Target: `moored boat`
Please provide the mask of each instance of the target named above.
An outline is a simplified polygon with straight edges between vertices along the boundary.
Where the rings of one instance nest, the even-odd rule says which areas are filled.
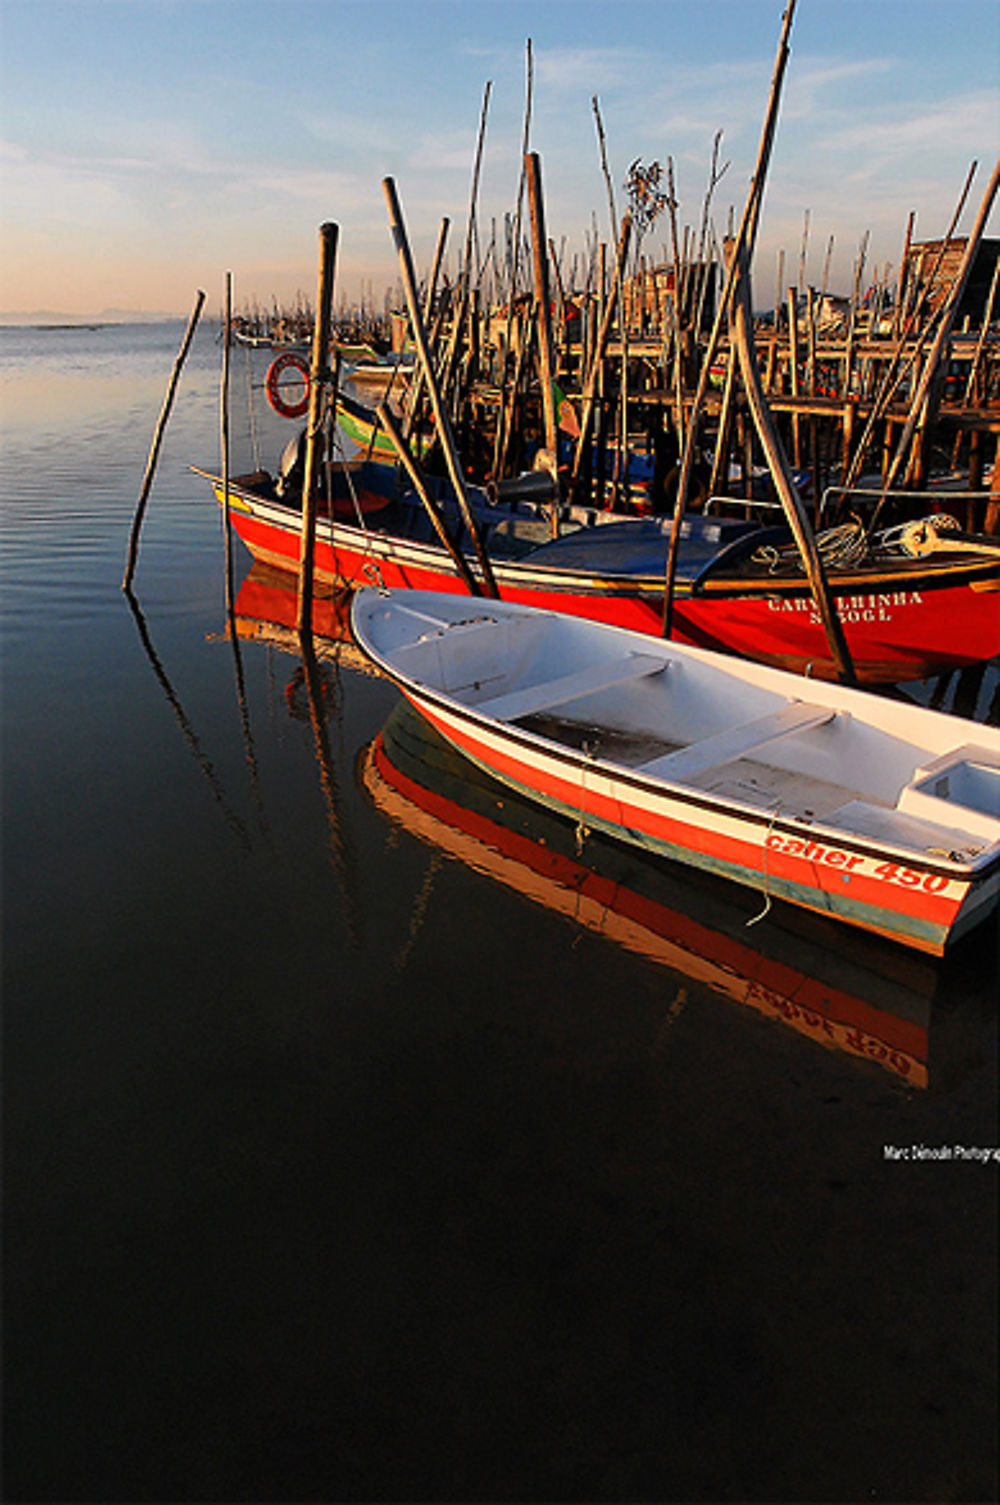
[[[984,662],[1000,654],[1000,545],[949,533],[942,548],[913,554],[892,537],[884,545],[876,538],[861,556],[827,566],[828,578],[859,681],[895,683]],[[621,518],[600,509],[560,508],[565,535],[553,541],[547,505],[531,498],[550,478],[538,472],[503,486],[496,503],[474,487],[469,492],[502,597],[656,635],[662,631],[665,568],[671,517]],[[799,558],[784,547],[788,533],[739,518],[720,517],[692,512],[683,520],[673,621],[674,640],[743,656],[822,679],[836,676],[828,641]],[[316,578],[352,586],[364,583],[452,592],[462,589],[452,562],[415,495],[396,492],[396,471],[375,463],[336,467],[332,510],[321,502],[315,549]],[[292,478],[275,480],[265,472],[230,480],[232,524],[255,558],[282,568],[298,569],[301,533],[300,493]],[[437,487],[456,537],[462,532],[457,506]],[[461,543],[474,575],[480,574],[467,534]],[[211,480],[221,501],[219,477],[199,471]]]
[[[735,1004],[843,1056],[878,1067],[908,1087],[928,1086],[935,999],[951,972],[935,959],[887,945],[878,937],[854,933],[849,951],[842,948],[843,932],[832,922],[789,905],[773,911],[767,925],[751,925],[757,896],[710,874],[659,862],[645,852],[593,833],[581,844],[568,821],[500,784],[456,752],[406,700],[398,702],[377,736],[358,756],[357,777],[372,805],[390,822],[430,848],[552,914]]]
[[[813,682],[768,667],[546,611],[432,593],[362,591],[354,599],[351,624],[359,646],[446,739],[484,769],[578,823],[760,890],[769,902],[781,898],[935,955],[995,912],[1000,891],[1000,730],[836,684]]]

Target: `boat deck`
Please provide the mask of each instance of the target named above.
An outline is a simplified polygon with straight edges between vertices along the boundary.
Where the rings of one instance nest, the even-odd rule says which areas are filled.
[[[684,775],[683,782],[690,787],[747,805],[767,810],[778,810],[804,820],[821,819],[858,797],[858,789],[770,764],[761,758],[743,755],[732,757]],[[637,771],[667,772],[661,761],[685,749],[685,744],[653,736],[538,713],[519,718],[517,724],[529,731],[596,758],[605,759]]]

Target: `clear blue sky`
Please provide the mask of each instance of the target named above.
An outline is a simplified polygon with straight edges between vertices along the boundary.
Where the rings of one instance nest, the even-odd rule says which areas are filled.
[[[395,177],[419,268],[427,267],[442,215],[450,216],[455,254],[463,244],[474,151],[485,85],[492,84],[479,215],[483,231],[515,205],[529,37],[536,62],[531,147],[541,155],[549,233],[581,254],[594,222],[609,239],[607,203],[591,100],[598,95],[621,210],[623,177],[630,161],[674,158],[681,222],[699,223],[714,135],[722,131],[721,160],[731,163],[715,195],[714,222],[724,232],[730,204],[739,212],[753,165],[781,23],[782,0],[454,0],[0,0],[0,309],[96,313],[107,308],[187,312],[199,286],[218,309],[226,270],[233,272],[236,301],[314,291],[317,227],[324,218],[339,223],[338,295],[353,299],[370,286],[378,299],[397,277],[380,180]],[[786,251],[786,282],[795,282],[806,212],[809,216],[808,281],[820,283],[829,238],[835,237],[832,285],[846,291],[861,237],[870,231],[869,267],[897,262],[911,209],[919,239],[945,232],[971,161],[980,166],[960,228],[970,226],[1000,145],[1000,5],[997,0],[798,0],[786,86],[755,265],[756,301],[770,303],[780,247]],[[645,248],[657,257],[667,230],[655,227]]]

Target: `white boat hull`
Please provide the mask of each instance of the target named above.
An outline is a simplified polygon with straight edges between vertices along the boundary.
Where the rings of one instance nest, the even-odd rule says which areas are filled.
[[[926,951],[937,953],[989,915],[1000,898],[1000,731],[836,685],[805,684],[795,676],[684,646],[516,606],[413,593],[360,593],[352,620],[359,643],[444,737],[489,773],[578,823],[689,864]]]

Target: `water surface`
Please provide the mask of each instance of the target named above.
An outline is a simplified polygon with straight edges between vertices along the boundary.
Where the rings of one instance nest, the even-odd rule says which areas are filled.
[[[282,624],[281,582],[255,573],[237,545],[239,638],[227,634],[222,528],[206,483],[186,469],[218,459],[218,342],[211,324],[200,331],[179,389],[142,535],[134,611],[120,590],[131,518],[182,325],[1,331],[5,1121],[5,1496],[12,1500],[980,1500],[996,1496],[997,1164],[957,1158],[954,1148],[997,1145],[997,927],[981,931],[939,964],[775,907],[756,925],[760,897],[587,840],[458,769],[401,714],[397,693],[344,650],[326,665],[316,703]],[[289,431],[262,403],[263,358],[234,352],[234,471],[273,462]],[[997,682],[992,669],[973,696],[984,716]],[[960,685],[922,687],[952,705]],[[893,1159],[886,1148],[953,1152]],[[242,416],[249,378],[256,422]]]

